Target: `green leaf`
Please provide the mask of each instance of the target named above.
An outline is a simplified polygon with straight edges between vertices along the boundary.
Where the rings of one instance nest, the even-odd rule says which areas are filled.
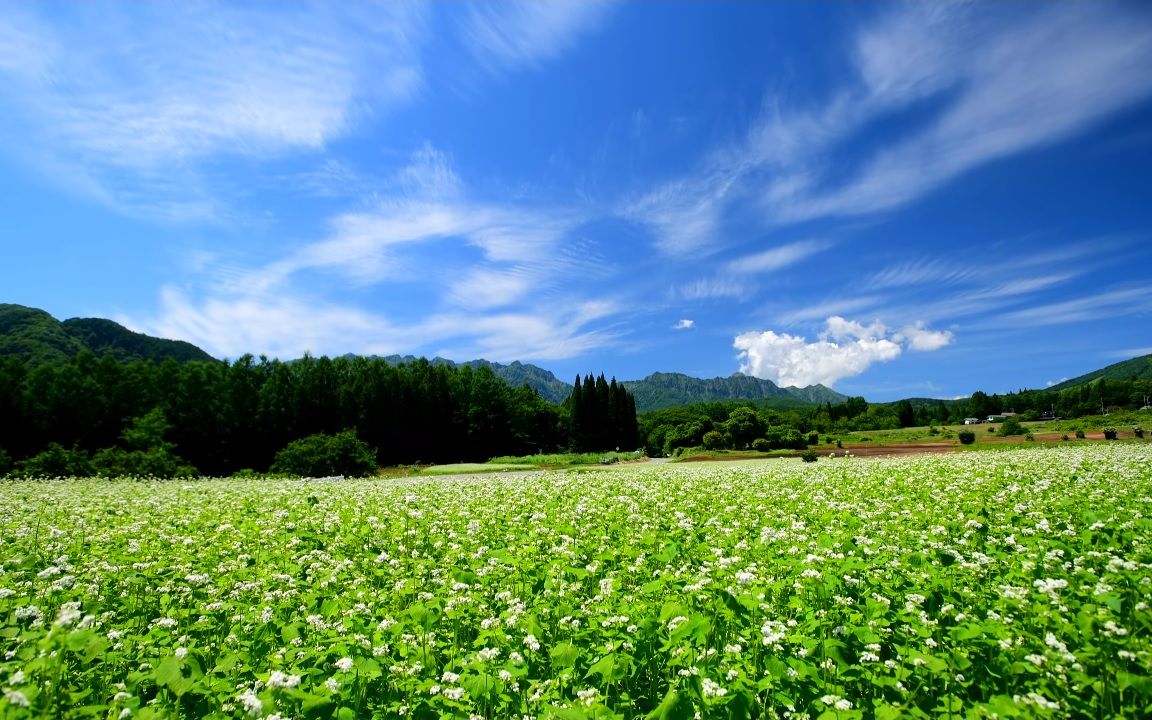
[[[304,702],[301,709],[305,718],[330,718],[335,704],[329,697],[315,697]]]
[[[153,672],[153,677],[158,685],[168,686],[182,677],[180,662],[176,657],[167,657],[160,662]]]
[[[616,656],[613,652],[602,657],[591,666],[585,675],[585,679],[597,674],[601,676],[602,680],[607,680],[612,673],[616,663]]]
[[[564,642],[558,644],[551,649],[549,654],[554,667],[571,667],[575,665],[576,660],[580,654],[579,648],[569,642]]]
[[[677,688],[673,686],[667,693],[659,706],[646,716],[646,720],[692,720],[694,716],[694,709],[690,698],[680,693]]]

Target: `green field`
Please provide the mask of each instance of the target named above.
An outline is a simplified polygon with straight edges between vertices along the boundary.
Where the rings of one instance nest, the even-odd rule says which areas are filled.
[[[969,453],[880,460],[858,458],[622,467],[610,473],[539,472],[528,475],[370,480],[5,481],[0,488],[0,718],[709,718],[1148,717],[1152,710],[1152,443],[1061,444],[1005,453]]]

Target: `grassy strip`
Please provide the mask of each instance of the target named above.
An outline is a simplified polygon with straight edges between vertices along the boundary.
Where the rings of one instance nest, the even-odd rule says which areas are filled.
[[[487,464],[506,464],[529,465],[539,467],[562,467],[578,465],[593,465],[634,461],[644,456],[633,452],[605,452],[603,453],[578,453],[540,454],[515,457],[507,456],[492,458]]]

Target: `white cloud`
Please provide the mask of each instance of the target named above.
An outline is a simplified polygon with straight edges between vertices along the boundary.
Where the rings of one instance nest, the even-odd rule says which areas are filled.
[[[1000,320],[1015,325],[1039,326],[1083,322],[1106,317],[1113,317],[1137,307],[1152,300],[1152,288],[1136,287],[1120,289],[1048,304],[1030,307],[1005,314]]]
[[[676,330],[688,329],[693,328],[695,324],[695,321],[691,319],[681,319],[671,327]]]
[[[738,175],[729,171],[713,173],[697,179],[667,183],[628,203],[619,211],[622,216],[648,226],[655,234],[654,245],[661,254],[677,258],[705,257],[723,249],[724,245],[720,232],[720,225],[725,206],[731,201]]]
[[[850,135],[865,120],[906,107],[910,101],[937,96],[946,108],[931,124],[877,153],[856,175],[834,189],[818,190],[807,163],[778,179],[765,195],[774,217],[790,223],[823,216],[867,214],[903,206],[973,167],[1065,139],[1152,93],[1152,76],[1140,69],[1152,64],[1152,36],[1144,19],[1132,16],[1122,5],[1070,3],[1028,7],[1010,22],[994,13],[976,15],[975,6],[953,5],[944,12],[930,4],[907,4],[887,21],[860,34],[857,63],[865,84],[856,99],[861,110],[847,118],[840,102],[830,103],[825,112],[841,138]],[[799,193],[781,190],[800,186]]]
[[[656,250],[671,256],[707,256],[724,246],[721,229],[734,213],[747,221],[749,199],[758,198],[761,229],[830,217],[870,215],[904,206],[968,171],[1006,157],[1062,141],[1152,95],[1152,41],[1147,16],[1125,4],[1065,3],[987,6],[964,2],[905,3],[858,31],[848,52],[858,77],[833,89],[825,100],[800,104],[782,94],[767,97],[761,115],[742,140],[709,153],[696,173],[663,184],[620,209],[621,214],[652,228]],[[837,154],[872,123],[908,123],[895,140],[869,141],[872,154],[860,164],[843,167]],[[939,109],[936,115],[917,124],[903,114],[930,105]],[[902,281],[900,274],[879,281]]]
[[[825,327],[817,341],[809,342],[802,337],[773,331],[748,332],[737,335],[733,342],[741,361],[740,372],[757,377],[769,379],[784,387],[817,384],[831,386],[841,379],[861,374],[875,363],[890,361],[900,356],[905,348],[927,351],[939,349],[952,341],[951,333],[930,331],[920,323],[906,327],[900,332],[892,333],[879,321],[866,325],[837,316],[826,318]]]
[[[476,58],[491,70],[500,70],[511,67],[532,66],[561,54],[569,49],[580,35],[596,29],[601,23],[612,3],[607,0],[501,0],[497,2],[472,3],[468,7],[468,14],[461,27],[461,32]]]
[[[739,258],[730,262],[727,267],[732,272],[753,274],[773,272],[795,264],[830,247],[830,243],[824,241],[809,239],[775,247],[761,252]]]
[[[672,294],[675,298],[689,301],[727,299],[742,300],[748,298],[755,289],[753,286],[741,280],[724,277],[713,277],[693,280],[682,284],[673,289]]]
[[[306,5],[279,7],[225,4],[76,4],[51,8],[51,22],[7,12],[0,22],[0,74],[20,82],[0,82],[0,108],[8,118],[0,127],[18,130],[27,142],[18,150],[28,162],[77,191],[86,191],[120,210],[163,208],[189,194],[211,195],[215,165],[219,157],[274,157],[287,152],[314,152],[347,133],[365,112],[386,112],[407,101],[421,85],[422,72],[413,42],[422,8],[401,3],[377,7],[341,6],[340,11]],[[32,45],[39,50],[25,56],[20,49]]]
[[[937,350],[951,344],[954,340],[952,331],[934,331],[925,327],[923,322],[917,322],[902,329],[895,339],[904,341],[909,349],[928,352]]]
[[[342,354],[351,350],[349,340],[354,338],[359,350],[364,353],[387,354],[405,351],[410,338],[384,320],[361,310],[281,295],[267,296],[257,294],[241,297],[208,297],[197,302],[175,288],[168,287],[161,290],[159,317],[151,319],[120,318],[126,326],[161,337],[182,339],[197,345],[216,357],[236,358],[246,353],[283,358],[299,357],[306,352],[317,354]]]
[[[310,298],[256,293],[240,296],[191,297],[185,292],[168,286],[161,291],[161,307],[157,318],[117,318],[129,328],[157,336],[189,341],[217,357],[235,358],[246,353],[288,359],[302,356],[306,351],[316,355],[418,353],[447,356],[459,360],[482,358],[498,361],[563,359],[584,354],[616,339],[614,332],[590,327],[620,311],[613,303],[576,301],[543,310],[483,313],[483,307],[471,312],[437,314],[402,324],[377,313]]]

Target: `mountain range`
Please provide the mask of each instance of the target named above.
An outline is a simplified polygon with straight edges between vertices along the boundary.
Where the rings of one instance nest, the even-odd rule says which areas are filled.
[[[189,342],[157,338],[134,332],[111,320],[98,318],[75,318],[59,321],[45,311],[20,305],[0,303],[0,357],[14,357],[31,366],[47,363],[62,363],[86,349],[99,357],[112,357],[121,361],[140,360],[161,361],[170,358],[178,362],[221,362]],[[656,372],[640,380],[626,380],[621,383],[636,397],[637,409],[643,411],[703,402],[753,400],[777,407],[844,402],[848,397],[822,385],[802,387],[781,387],[770,381],[737,373],[725,378],[700,379],[679,373]],[[535,365],[518,362],[503,364],[480,359],[460,363],[436,357],[431,362],[475,367],[486,366],[511,386],[529,385],[548,401],[562,403],[573,385],[559,379],[551,372]],[[1152,354],[1120,362],[1055,385],[1050,389],[1057,390],[1082,385],[1102,379],[1152,378]],[[393,355],[382,358],[391,363],[413,362],[417,357]]]

